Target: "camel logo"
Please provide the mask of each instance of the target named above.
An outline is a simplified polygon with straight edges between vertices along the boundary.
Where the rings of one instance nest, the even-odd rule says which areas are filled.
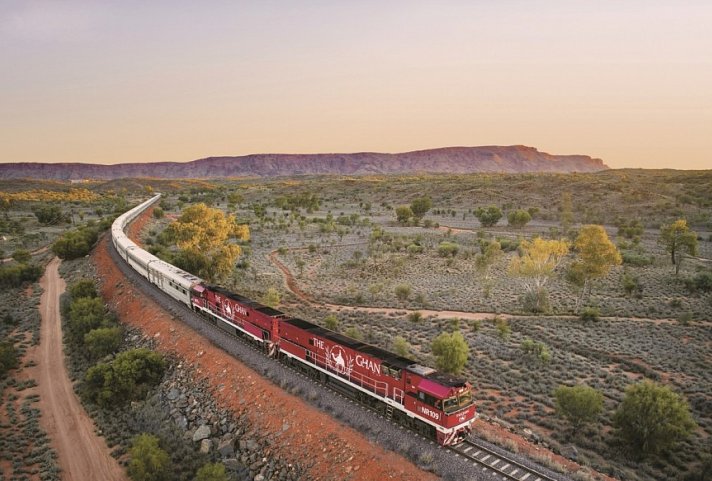
[[[349,377],[353,368],[354,359],[349,356],[347,360],[347,352],[341,345],[335,345],[326,351],[327,362],[327,366],[338,373]]]
[[[232,311],[230,305],[227,303],[226,303],[222,306],[224,306],[224,310],[226,315],[230,318],[232,318]]]

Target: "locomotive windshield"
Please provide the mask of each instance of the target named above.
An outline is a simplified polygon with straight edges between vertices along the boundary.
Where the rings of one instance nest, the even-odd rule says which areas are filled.
[[[456,396],[451,397],[444,400],[443,405],[443,409],[447,415],[459,410],[467,407],[471,405],[473,401],[472,398],[472,394],[470,390],[468,390]]]

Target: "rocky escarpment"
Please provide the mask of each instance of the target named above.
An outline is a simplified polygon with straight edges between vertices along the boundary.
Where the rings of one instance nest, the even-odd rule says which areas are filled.
[[[593,172],[608,169],[602,160],[583,155],[552,155],[527,146],[485,146],[481,147],[452,147],[393,154],[368,152],[344,154],[260,154],[232,157],[211,157],[184,163],[171,162],[118,164],[110,165],[70,163],[55,164],[41,163],[0,163],[0,178],[31,178],[64,180],[93,179],[111,179],[132,177],[187,178],[213,178],[247,176],[284,176],[325,174],[348,175],[421,173],[462,173],[485,172],[519,173],[524,172]]]

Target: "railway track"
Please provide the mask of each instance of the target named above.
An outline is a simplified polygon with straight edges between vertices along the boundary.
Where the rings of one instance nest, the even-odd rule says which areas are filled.
[[[468,439],[461,443],[450,448],[451,450],[476,464],[482,466],[483,473],[490,471],[495,474],[501,475],[503,479],[515,481],[557,481],[556,478],[547,475],[540,471],[513,460],[475,441]]]

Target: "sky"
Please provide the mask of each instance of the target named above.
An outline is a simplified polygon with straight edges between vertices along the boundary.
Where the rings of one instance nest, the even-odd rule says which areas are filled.
[[[528,145],[553,154],[583,154],[602,159],[611,167],[712,169],[712,2],[708,0],[597,0],[495,0],[357,0],[207,1],[168,0],[0,0],[0,162],[77,162],[110,163],[192,160],[209,156],[260,153],[399,152],[449,146]]]

